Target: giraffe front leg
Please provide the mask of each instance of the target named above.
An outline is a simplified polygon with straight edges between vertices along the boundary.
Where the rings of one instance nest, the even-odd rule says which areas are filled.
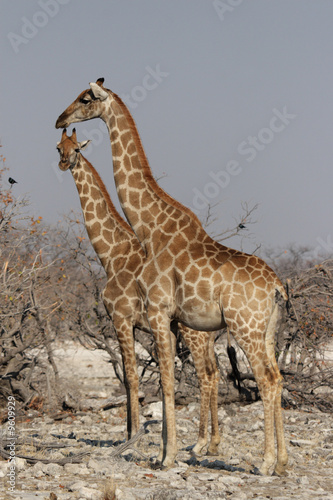
[[[159,459],[162,455],[162,465],[167,468],[173,466],[177,451],[175,413],[174,386],[174,360],[171,334],[170,329],[170,321],[168,317],[159,312],[155,314],[149,311],[149,321],[156,341],[160,371],[161,381],[163,393],[163,415],[162,438],[162,445],[160,450]]]
[[[164,394],[162,389],[162,432],[161,436],[159,452],[157,458],[157,462],[162,463],[164,454],[164,443],[167,439],[166,413],[165,402]],[[175,359],[176,353],[176,333],[172,331],[171,330],[170,335],[171,355],[173,360]]]
[[[139,428],[139,404],[138,391],[139,383],[137,373],[136,371],[131,372],[128,366],[126,367],[123,361],[124,378],[124,382],[127,396],[127,429],[128,439],[130,439],[138,432]]]
[[[127,429],[128,439],[134,436],[139,430],[139,398],[138,400],[139,382],[136,362],[133,329],[131,324],[124,322],[124,319],[115,317],[114,320],[114,324],[118,339],[122,356],[124,376],[124,382],[127,398]]]

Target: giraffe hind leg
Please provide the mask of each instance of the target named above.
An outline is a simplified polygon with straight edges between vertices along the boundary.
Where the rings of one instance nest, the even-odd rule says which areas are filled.
[[[255,355],[250,349],[248,343],[243,341],[240,335],[234,334],[235,338],[249,360],[260,394],[263,403],[264,411],[264,431],[265,435],[264,456],[263,462],[260,468],[261,475],[268,475],[276,460],[275,453],[274,420],[275,420],[275,403],[279,380],[272,366],[266,351],[266,348],[263,336],[261,341],[257,342],[257,347]]]
[[[188,347],[192,355],[198,378],[200,387],[200,419],[198,441],[191,451],[196,455],[200,455],[207,444],[208,438],[208,425],[209,409],[211,412],[211,419],[212,431],[210,444],[208,450],[208,454],[217,455],[217,449],[220,439],[218,425],[218,414],[217,397],[219,373],[216,362],[214,350],[215,335],[211,332],[196,332],[180,325],[180,330]]]
[[[274,404],[274,418],[276,435],[277,445],[277,461],[274,472],[278,475],[286,475],[286,469],[288,461],[288,456],[285,441],[283,426],[283,421],[281,403],[282,384],[283,380],[276,361],[274,345],[275,347],[275,334],[278,317],[278,312],[279,306],[277,302],[275,302],[269,322],[266,334],[266,351],[277,378],[277,387]]]
[[[218,394],[219,374],[219,370],[217,364],[214,350],[214,346],[215,336],[210,335],[209,342],[209,359],[211,360],[212,368],[214,373],[214,377],[212,383],[210,403],[211,419],[211,438],[208,450],[208,455],[218,455],[218,448],[220,441],[220,435],[218,421]]]

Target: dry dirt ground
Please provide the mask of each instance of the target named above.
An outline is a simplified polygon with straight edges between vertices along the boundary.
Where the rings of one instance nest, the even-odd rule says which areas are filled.
[[[165,500],[228,499],[232,500],[263,499],[285,500],[294,499],[333,499],[333,415],[317,411],[306,411],[284,410],[285,431],[289,454],[288,477],[262,477],[253,473],[254,467],[260,466],[263,448],[263,413],[261,401],[245,406],[233,404],[218,409],[222,436],[219,456],[191,458],[190,448],[196,443],[199,418],[199,403],[193,403],[176,409],[178,445],[179,450],[175,467],[167,471],[153,469],[150,459],[157,456],[161,425],[161,404],[157,402],[144,405],[141,409],[141,423],[157,420],[156,424],[150,424],[138,443],[138,452],[133,448],[128,448],[116,456],[112,455],[124,441],[126,433],[126,408],[123,404],[104,411],[88,409],[75,415],[68,414],[58,415],[56,420],[53,415],[31,410],[30,421],[16,422],[16,434],[21,446],[16,448],[16,453],[49,460],[49,464],[39,461],[31,465],[24,459],[16,459],[14,492],[9,491],[8,461],[0,459],[0,480],[3,484],[0,493],[0,499],[16,499],[33,500],[37,499],[66,500],[72,499]],[[63,383],[70,387],[74,397],[85,400],[84,407],[95,407],[107,398],[119,398],[119,383],[114,377],[112,368],[105,353],[71,345],[57,350],[56,357]],[[80,463],[68,463],[61,465],[56,462],[83,452],[87,453],[80,458]],[[51,448],[38,448],[35,443],[51,443]],[[9,423],[2,425],[2,432],[6,432]]]

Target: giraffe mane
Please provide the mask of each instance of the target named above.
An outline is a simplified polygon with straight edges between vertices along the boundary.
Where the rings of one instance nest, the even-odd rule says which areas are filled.
[[[146,156],[135,122],[127,107],[119,96],[110,90],[106,89],[110,92],[118,104],[122,109],[128,121],[137,150],[140,161],[145,177],[156,193],[160,198],[170,205],[179,210],[187,215],[201,227],[203,227],[198,217],[188,208],[170,196],[167,192],[162,189],[156,181],[153,175]]]

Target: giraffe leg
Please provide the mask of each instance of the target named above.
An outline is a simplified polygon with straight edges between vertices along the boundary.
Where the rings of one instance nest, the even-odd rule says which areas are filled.
[[[211,419],[211,440],[208,449],[208,454],[213,455],[218,455],[218,448],[220,441],[220,435],[218,421],[218,394],[219,372],[218,367],[216,361],[214,349],[215,335],[210,335],[208,340],[209,344],[209,359],[211,360],[212,368],[214,372],[214,376],[212,384],[210,403]]]
[[[118,322],[118,318],[114,316],[114,324],[121,351],[124,373],[124,381],[127,397],[127,429],[128,439],[134,436],[139,430],[139,402],[138,398],[139,382],[136,362],[133,330],[132,325],[125,322],[122,317]]]
[[[160,443],[160,447],[157,459],[158,462],[162,463],[164,454],[164,440],[165,442],[164,436],[167,436],[166,417],[165,400],[163,390],[162,392],[162,413],[163,417],[162,424],[162,433]],[[171,331],[170,334],[170,342],[172,355],[172,359],[174,360],[176,355],[176,332]]]
[[[179,328],[187,345],[191,352],[199,381],[200,389],[200,419],[198,440],[192,451],[194,454],[199,455],[207,444],[209,407],[211,409],[212,421],[212,433],[211,442],[208,451],[209,454],[217,455],[217,447],[220,441],[218,426],[217,401],[218,379],[218,371],[215,357],[214,348],[215,336],[213,332],[195,332],[182,325]]]
[[[274,465],[276,457],[275,456],[274,428],[274,407],[275,395],[276,394],[272,395],[272,387],[262,387],[258,389],[261,391],[264,408],[265,438],[264,459],[262,464],[259,470],[262,475],[268,475],[272,466]]]
[[[211,393],[211,389],[210,385],[208,381],[203,380],[205,374],[202,374],[202,378],[200,380],[200,372],[196,371],[198,375],[200,384],[200,419],[198,439],[196,444],[191,451],[196,455],[200,455],[203,449],[207,445],[208,437],[208,423],[209,409]]]
[[[164,467],[171,467],[174,463],[177,452],[175,413],[174,385],[174,360],[171,336],[170,327],[170,320],[167,315],[164,315],[158,311],[157,313],[148,310],[148,314],[150,325],[155,337],[157,347],[163,395],[163,414],[162,437],[163,442],[162,463]]]
[[[263,404],[264,410],[264,430],[265,434],[264,455],[263,462],[259,470],[262,475],[267,475],[275,462],[275,447],[274,428],[275,406],[278,384],[279,380],[267,354],[263,335],[260,341],[257,335],[257,348],[254,355],[248,344],[238,335],[233,335],[245,353],[251,365],[254,376],[257,383]]]
[[[207,445],[208,435],[208,422],[211,393],[211,378],[207,368],[207,359],[208,355],[207,350],[208,338],[204,338],[200,343],[200,346],[196,345],[193,345],[194,339],[190,338],[185,340],[186,341],[191,352],[199,381],[200,391],[200,418],[198,439],[196,444],[193,448],[192,452],[197,455],[200,455],[203,449]],[[202,332],[198,332],[198,336]]]
[[[278,316],[278,310],[279,306],[276,302],[273,307],[266,334],[266,351],[276,375],[278,382],[274,405],[274,415],[277,444],[277,461],[274,472],[278,475],[286,475],[286,469],[288,461],[288,456],[285,441],[283,426],[283,421],[281,405],[281,400],[282,384],[283,380],[278,367],[275,355],[274,342],[276,327]]]
[[[282,385],[280,382],[275,400],[275,409],[274,413],[275,419],[275,424],[277,444],[277,462],[275,468],[274,473],[279,476],[286,475],[286,469],[288,462],[288,456],[285,441],[283,426],[283,421],[281,405],[281,399]]]

